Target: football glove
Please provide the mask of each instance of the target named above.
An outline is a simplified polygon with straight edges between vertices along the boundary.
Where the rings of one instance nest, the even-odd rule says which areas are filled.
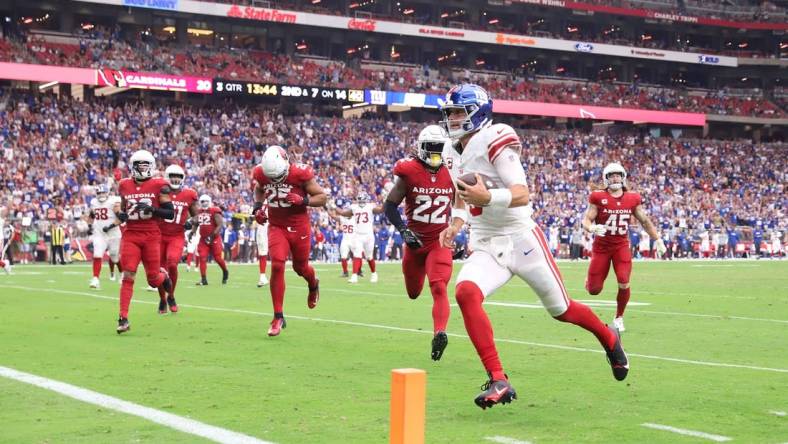
[[[203,238],[204,243],[207,245],[211,245],[213,242],[213,237],[214,236],[210,235]]]
[[[117,218],[122,222],[120,223],[125,223],[129,218],[128,213],[122,211],[116,214]]]
[[[113,229],[117,227],[116,226],[115,224],[111,224],[102,228],[102,231],[105,233],[107,233]]]
[[[267,223],[268,219],[264,211],[258,211],[255,215],[255,221],[260,225]]]
[[[597,236],[602,237],[604,237],[607,231],[607,230],[606,226],[598,224],[591,224],[589,231]]]
[[[285,200],[292,205],[297,206],[307,205],[308,203],[308,197],[306,197],[299,195],[295,193],[290,193],[286,196]]]
[[[407,246],[413,249],[417,249],[422,247],[423,245],[422,241],[419,238],[412,230],[406,228],[400,231],[403,239]]]
[[[660,238],[655,241],[655,242],[654,246],[657,254],[657,258],[661,258],[667,251],[667,249],[665,245],[663,240]]]
[[[152,215],[154,210],[154,208],[150,205],[146,203],[142,202],[135,204],[135,211],[141,214],[148,215]]]
[[[89,235],[87,236],[92,236],[93,234],[93,226],[91,225],[89,225],[87,234]]]
[[[192,229],[193,228],[193,224],[192,224],[191,220],[187,220],[184,225],[184,230],[188,231]]]

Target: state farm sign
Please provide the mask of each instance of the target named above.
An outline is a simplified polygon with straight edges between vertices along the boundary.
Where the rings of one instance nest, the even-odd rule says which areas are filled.
[[[227,11],[227,17],[248,19],[252,20],[267,21],[282,23],[296,23],[298,14],[272,9],[249,7],[242,7],[234,5]]]

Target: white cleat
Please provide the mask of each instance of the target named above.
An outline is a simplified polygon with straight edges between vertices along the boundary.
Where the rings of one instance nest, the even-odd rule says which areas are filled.
[[[269,282],[268,279],[264,273],[259,275],[261,276],[260,277],[258,282],[257,285],[258,288],[261,287],[268,285]]]
[[[12,265],[11,267],[10,263],[5,263],[4,267],[3,268],[6,274],[9,275],[13,274],[12,269]]]
[[[187,266],[186,271],[187,273],[191,272],[191,267],[189,266]]]
[[[353,284],[358,283],[358,275],[354,273],[355,274],[352,274],[348,281],[348,282]]]
[[[94,276],[91,280],[90,283],[90,288],[95,289],[100,289],[100,282],[98,278]]]
[[[624,324],[623,317],[618,317],[614,318],[613,323],[614,328],[620,332],[624,332],[625,328]]]
[[[152,292],[157,292],[158,290],[156,288],[152,287],[149,285],[148,286],[145,290],[145,291]]]
[[[115,280],[116,282],[116,275],[115,273],[111,273],[110,276],[109,280],[114,282]]]
[[[378,281],[378,275],[376,272],[372,272],[374,273],[371,273],[370,280],[371,283],[377,283]]]

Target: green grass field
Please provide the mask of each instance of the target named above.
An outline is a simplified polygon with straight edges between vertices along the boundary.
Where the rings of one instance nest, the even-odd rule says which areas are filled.
[[[709,440],[648,428],[643,423],[653,423],[729,437],[738,442],[781,443],[788,441],[788,315],[788,261],[745,262],[635,263],[631,304],[627,314],[623,343],[630,356],[631,369],[628,380],[616,383],[594,336],[579,328],[552,320],[527,285],[516,279],[492,297],[487,308],[494,326],[502,361],[520,398],[515,403],[483,411],[472,403],[486,375],[466,335],[458,308],[452,307],[449,345],[440,363],[430,361],[431,299],[428,290],[415,302],[406,298],[399,264],[379,265],[380,283],[372,285],[365,279],[354,287],[339,278],[339,265],[316,265],[321,281],[321,301],[315,310],[306,309],[306,284],[289,270],[285,312],[289,325],[277,339],[265,336],[271,316],[269,288],[256,289],[257,267],[232,265],[229,285],[219,286],[218,267],[210,266],[209,287],[194,287],[198,275],[181,270],[178,296],[181,312],[176,315],[157,315],[155,294],[145,292],[139,280],[130,315],[132,331],[119,337],[115,332],[119,283],[109,282],[104,269],[101,290],[88,290],[89,266],[18,266],[12,276],[0,275],[0,365],[39,375],[276,443],[387,443],[390,369],[412,367],[428,371],[426,438],[427,443],[485,443],[493,436],[534,443],[603,442],[705,442]],[[0,377],[0,443],[209,442],[146,420],[84,403],[47,390]],[[615,282],[610,278],[603,293],[592,298],[582,291],[587,263],[560,263],[570,294],[576,299],[606,301],[593,308],[608,323],[614,315]]]

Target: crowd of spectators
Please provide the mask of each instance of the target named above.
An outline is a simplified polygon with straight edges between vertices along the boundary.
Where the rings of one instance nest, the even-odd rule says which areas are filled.
[[[0,116],[0,217],[18,230],[17,238],[43,242],[53,223],[65,224],[72,240],[86,235],[87,226],[83,220],[98,184],[114,185],[129,172],[125,162],[136,149],[148,149],[156,155],[160,171],[171,163],[181,164],[187,172],[186,185],[213,197],[237,231],[250,229],[247,216],[252,204],[250,172],[270,143],[287,147],[295,158],[312,166],[320,183],[338,206],[346,205],[361,188],[379,199],[395,162],[412,152],[414,140],[423,124],[376,118],[348,119],[318,117],[309,115],[284,116],[272,109],[250,109],[234,105],[195,107],[181,104],[97,101],[87,103],[51,96],[7,95],[1,98],[7,104]],[[738,227],[786,233],[787,145],[781,144],[602,135],[573,132],[528,132],[523,132],[523,159],[531,184],[534,216],[539,223],[568,231],[576,228],[586,207],[587,196],[608,161],[622,161],[629,173],[629,187],[645,196],[644,205],[655,222],[669,235]],[[337,226],[323,210],[312,211],[314,227],[323,237],[320,245],[337,245]]]
[[[348,64],[338,61],[323,63],[308,59],[255,50],[226,52],[194,49],[188,50],[146,44],[138,41],[132,45],[117,38],[117,32],[106,31],[90,38],[82,38],[79,44],[52,43],[29,34],[24,43],[0,39],[0,61],[7,61],[172,73],[199,76],[295,84],[444,94],[446,85],[464,81],[471,81],[481,84],[495,97],[501,99],[638,108],[774,118],[785,117],[786,111],[762,95],[764,91],[752,91],[751,95],[729,94],[726,90],[694,91],[616,82],[585,82],[536,79],[523,73],[507,75],[479,75],[468,70],[433,70],[428,68],[400,67],[396,69],[377,67],[373,64]]]

